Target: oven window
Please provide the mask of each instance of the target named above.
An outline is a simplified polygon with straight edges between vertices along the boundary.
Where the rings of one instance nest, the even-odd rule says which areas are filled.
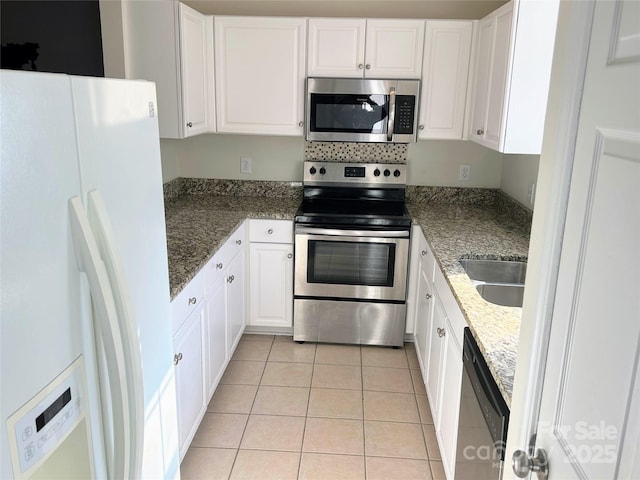
[[[392,287],[394,279],[395,249],[396,245],[387,243],[349,242],[314,240],[309,240],[308,245],[307,283],[337,284]]]
[[[386,129],[387,109],[387,96],[382,94],[367,95],[329,94],[311,94],[311,122],[310,129],[314,132],[330,132],[363,133],[384,134]]]

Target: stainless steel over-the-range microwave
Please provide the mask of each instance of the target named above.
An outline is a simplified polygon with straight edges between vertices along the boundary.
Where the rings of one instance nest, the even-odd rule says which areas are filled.
[[[390,143],[408,143],[416,141],[417,132],[420,80],[365,79],[345,78],[307,78],[306,99],[306,139],[310,141],[334,141]]]

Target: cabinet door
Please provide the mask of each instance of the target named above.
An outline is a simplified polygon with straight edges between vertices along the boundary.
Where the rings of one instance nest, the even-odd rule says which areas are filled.
[[[239,252],[230,262],[225,276],[226,288],[225,300],[227,308],[226,312],[227,328],[227,352],[229,357],[232,355],[244,330],[245,324],[245,256],[244,252]]]
[[[462,352],[447,323],[447,328],[445,337],[446,345],[442,368],[442,378],[447,380],[442,383],[440,409],[437,430],[440,442],[443,466],[447,474],[447,478],[454,478],[455,461],[457,442],[457,436],[462,374]]]
[[[486,119],[490,81],[491,61],[495,24],[495,16],[489,15],[480,21],[478,25],[476,59],[474,80],[472,121],[469,139],[485,145],[485,135]]]
[[[211,294],[207,296],[205,310],[206,308],[206,376],[207,398],[211,398],[223,373],[227,360],[226,312],[225,289],[226,278],[219,278],[213,286]]]
[[[513,3],[511,2],[496,12],[495,21],[495,34],[493,42],[493,47],[488,95],[486,124],[484,129],[485,141],[494,148],[499,149],[501,140],[504,108],[506,101],[506,86],[508,71],[511,40],[511,32],[513,9]]]
[[[425,51],[422,75],[422,83],[419,134],[419,138],[436,138],[459,139],[463,137],[464,120],[473,26],[473,21],[450,21],[428,20],[426,24],[425,39]]]
[[[174,356],[177,402],[180,458],[184,456],[195,433],[205,410],[206,405],[204,393],[204,360],[203,355],[204,305],[202,302],[179,331],[174,338]]]
[[[292,327],[293,291],[293,244],[250,243],[250,285],[249,289],[250,305],[249,324],[253,326],[263,326]]]
[[[432,410],[434,421],[438,422],[440,407],[440,392],[442,381],[441,371],[443,359],[446,352],[445,332],[446,324],[446,317],[444,309],[436,291],[433,289],[432,296],[433,308],[428,336],[428,347],[425,385]],[[436,422],[436,431],[438,426]]]
[[[302,136],[303,130],[306,30],[306,20],[298,18],[256,17],[214,17],[215,45],[215,67],[217,110],[217,132]]]
[[[423,264],[425,262],[420,262],[421,266],[419,273],[416,295],[415,330],[415,346],[423,375],[423,379],[427,378],[428,357],[430,350],[428,343],[432,316],[433,296],[431,282],[429,281],[427,272]]]
[[[419,79],[421,75],[423,54],[425,21],[418,20],[368,19],[367,24],[365,58],[365,76],[373,78],[412,78]]]
[[[308,23],[309,33],[308,58],[308,76],[313,77],[319,76],[332,77],[362,77],[364,73],[365,40],[366,20],[354,18],[310,18]]]
[[[212,86],[212,68],[210,55],[212,19],[181,3],[179,7],[180,17],[180,40],[182,87],[183,118],[185,123],[184,127],[185,137],[206,132],[212,130],[211,125],[215,109],[211,109],[211,98],[214,94]]]

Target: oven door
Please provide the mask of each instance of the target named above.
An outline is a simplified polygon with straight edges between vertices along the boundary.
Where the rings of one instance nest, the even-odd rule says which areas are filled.
[[[393,301],[404,302],[406,298],[406,282],[409,248],[409,230],[388,231],[348,230],[297,226],[295,237],[295,276],[294,295],[299,297]]]

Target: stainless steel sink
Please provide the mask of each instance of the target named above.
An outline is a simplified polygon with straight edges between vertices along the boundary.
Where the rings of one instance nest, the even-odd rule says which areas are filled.
[[[483,298],[489,302],[492,303],[504,306],[515,307],[522,307],[524,290],[524,285],[512,284],[481,283],[476,285],[476,288],[481,296]]]
[[[490,283],[524,284],[526,273],[526,262],[516,261],[488,260],[478,259],[461,259],[460,263],[469,277],[473,280]]]
[[[516,261],[489,260],[477,259],[461,259],[460,263],[472,281],[477,291],[486,301],[500,305],[514,307],[522,307],[526,271],[526,262]]]

